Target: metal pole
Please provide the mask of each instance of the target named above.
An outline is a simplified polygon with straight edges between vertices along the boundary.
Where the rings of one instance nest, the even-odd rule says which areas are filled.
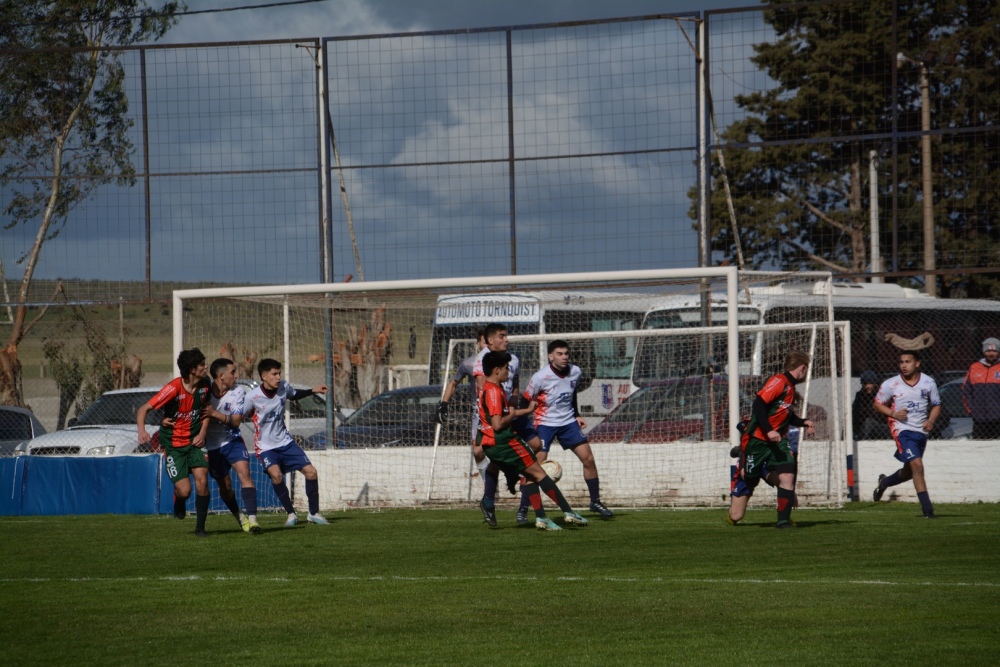
[[[508,162],[509,180],[510,216],[511,275],[517,275],[516,211],[515,160],[513,88],[512,41],[512,31],[507,29],[506,34],[507,82],[508,130]]]
[[[936,275],[932,272],[936,269],[935,254],[932,164],[930,131],[931,127],[929,80],[928,68],[926,62],[920,61],[921,112],[921,121],[922,131],[921,146],[922,158],[923,236],[924,268],[926,272],[925,283],[925,292],[931,296],[937,296]]]
[[[144,171],[144,201],[145,243],[145,275],[146,299],[147,303],[151,301],[151,215],[149,149],[147,90],[147,79],[145,55],[145,49],[140,49],[141,96],[142,116],[142,131]]]
[[[870,165],[870,273],[875,274],[881,273],[880,238],[878,194],[878,174],[877,170],[879,163],[878,152],[874,150],[869,151]],[[883,279],[873,274],[871,283],[882,283]]]

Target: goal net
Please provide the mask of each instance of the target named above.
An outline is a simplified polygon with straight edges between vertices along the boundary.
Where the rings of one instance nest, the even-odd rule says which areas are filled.
[[[800,449],[798,490],[801,505],[838,506],[846,498],[844,429],[841,419],[847,400],[841,371],[846,328],[833,322],[821,286],[830,282],[828,274],[737,273],[732,268],[383,283],[183,291],[175,293],[175,349],[198,347],[211,359],[217,354],[234,360],[246,382],[256,381],[256,364],[266,356],[282,361],[284,378],[297,387],[330,386],[326,401],[313,398],[307,405],[290,404],[286,417],[290,430],[318,470],[324,509],[466,504],[480,497],[483,487],[471,457],[474,392],[466,382],[456,389],[443,424],[437,428],[434,416],[444,388],[466,357],[474,354],[476,331],[494,321],[507,325],[511,351],[521,359],[520,386],[523,391],[532,374],[547,364],[547,344],[556,338],[569,342],[571,361],[583,370],[576,398],[598,466],[603,500],[614,506],[691,506],[727,504],[732,460],[728,452],[739,436],[731,425],[748,414],[753,395],[770,375],[781,371],[785,353],[796,348],[812,356],[809,379],[798,388],[805,405],[796,411],[818,421],[817,434],[803,438]],[[554,443],[551,456],[564,467],[560,487],[571,503],[584,507],[588,492],[577,456]],[[302,477],[294,475],[295,503],[305,503]],[[762,484],[755,502],[774,502],[774,495]],[[501,490],[500,502],[516,502]]]

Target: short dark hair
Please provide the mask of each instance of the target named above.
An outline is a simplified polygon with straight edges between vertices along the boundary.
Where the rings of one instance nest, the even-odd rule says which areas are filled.
[[[550,342],[547,347],[547,351],[550,355],[552,353],[557,349],[564,348],[568,350],[570,345],[565,340],[557,339]]]
[[[217,378],[221,372],[229,366],[234,365],[233,361],[227,358],[218,358],[213,361],[210,367],[210,374],[213,379]]]
[[[915,361],[920,362],[921,360],[921,355],[920,351],[916,350],[902,350],[899,354],[900,357],[904,355],[912,355]]]
[[[488,377],[494,372],[494,370],[510,363],[511,359],[511,355],[506,352],[489,351],[483,358],[482,363],[484,375]]]
[[[262,376],[264,373],[274,369],[282,369],[282,364],[278,361],[271,358],[264,358],[258,363],[257,368],[258,376]]]
[[[181,351],[177,358],[177,364],[181,378],[187,378],[194,369],[206,361],[206,356],[197,348],[193,348]]]
[[[476,333],[477,333],[476,337],[477,343],[481,338],[484,342],[486,340],[485,327],[481,327],[479,328],[478,328]]]
[[[490,323],[483,328],[483,333],[484,339],[488,342],[491,337],[498,333],[507,331],[506,325],[499,323]]]
[[[784,365],[784,371],[791,371],[803,365],[809,365],[810,361],[809,355],[797,350],[792,350],[786,354]]]

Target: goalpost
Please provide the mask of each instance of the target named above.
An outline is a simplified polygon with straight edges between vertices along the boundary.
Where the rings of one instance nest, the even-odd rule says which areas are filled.
[[[763,316],[762,297],[774,286],[829,281],[829,274],[743,273],[727,268],[489,277],[460,279],[183,290],[174,293],[174,351],[197,346],[208,355],[233,356],[246,380],[256,380],[255,363],[265,356],[282,360],[285,379],[299,386],[329,385],[331,400],[310,412],[295,405],[288,413],[289,428],[319,471],[322,505],[325,509],[466,504],[481,493],[481,483],[470,461],[473,398],[467,386],[459,387],[439,436],[432,420],[444,386],[460,362],[473,351],[475,330],[495,320],[508,326],[512,350],[523,360],[519,386],[524,390],[532,373],[546,363],[545,345],[558,337],[570,343],[571,360],[585,371],[577,393],[582,416],[587,420],[606,502],[619,506],[719,505],[728,502],[729,448],[739,440],[735,425],[750,412],[747,402],[792,348],[809,352],[813,359],[808,380],[801,388],[809,416],[824,415],[824,429],[801,447],[799,496],[803,505],[837,506],[846,499],[843,416],[848,388],[843,375],[845,327],[832,321],[832,309],[811,299],[784,299],[782,312]],[[560,487],[571,501],[581,503],[586,491],[577,457],[555,445],[551,455],[565,467]],[[424,367],[427,385],[404,387],[390,369],[407,366],[411,378],[417,365]],[[657,402],[645,417],[629,418],[646,400]],[[298,474],[292,486],[297,503],[305,500]],[[774,502],[763,485],[756,502]],[[603,427],[599,424],[621,403],[626,403]]]

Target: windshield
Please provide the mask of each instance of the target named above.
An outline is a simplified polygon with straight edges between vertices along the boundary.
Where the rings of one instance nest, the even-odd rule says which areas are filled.
[[[422,423],[432,420],[440,397],[440,391],[433,391],[433,393],[401,392],[387,392],[374,397],[344,420],[343,426],[366,427],[389,424]]]
[[[478,354],[474,341],[478,332],[484,324],[470,324],[452,325],[435,325],[432,335],[428,384],[444,384],[452,377],[443,377],[447,360],[447,353],[450,340],[468,339],[470,342],[457,345],[450,365],[449,374],[453,377],[459,363],[468,356]],[[533,373],[538,369],[538,343],[511,343],[508,351],[518,355],[522,363],[521,376],[525,377],[526,367]],[[508,325],[508,335],[538,334],[538,327],[537,323]],[[526,384],[527,378],[521,383]]]
[[[727,333],[709,335],[645,337],[640,340],[633,372],[633,383],[639,386],[653,382],[678,377],[685,377],[699,371],[707,360],[712,359],[717,364],[725,364],[728,357]],[[695,308],[653,311],[648,313],[643,325],[643,329],[683,329],[702,326],[700,309]],[[752,359],[756,333],[740,333],[739,338],[739,360],[746,361]],[[759,324],[759,313],[755,308],[740,308],[738,312],[740,325]],[[712,308],[711,313],[711,326],[724,326],[729,322],[726,308]]]
[[[75,423],[75,426],[121,425],[135,425],[138,408],[148,402],[157,392],[153,391],[103,394],[81,414]],[[163,417],[161,410],[149,410],[144,424],[158,426]]]
[[[27,414],[12,411],[0,410],[0,441],[15,440],[30,440],[33,436],[30,418]]]

